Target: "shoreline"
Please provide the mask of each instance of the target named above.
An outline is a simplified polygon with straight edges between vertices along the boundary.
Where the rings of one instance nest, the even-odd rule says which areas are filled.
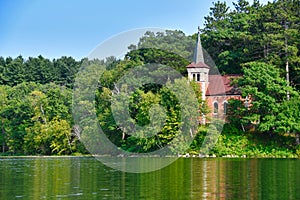
[[[215,155],[192,155],[184,154],[186,155],[171,156],[173,155],[165,156],[154,155],[150,156],[139,156],[133,155],[129,156],[119,155],[115,156],[109,155],[59,155],[61,156],[53,155],[28,155],[4,156],[0,155],[0,160],[11,159],[22,159],[39,158],[43,159],[52,158],[95,158],[99,157],[106,158],[104,157],[110,158],[108,157],[121,158],[229,158],[250,159],[265,159],[263,158],[270,159],[299,159],[299,157],[295,155],[293,157],[279,156],[250,156],[242,155],[244,156],[232,155],[217,156]]]
[[[54,155],[24,155],[6,156],[0,155],[0,160],[2,159],[19,158],[74,158],[78,157],[79,158],[84,158],[93,157],[95,156],[89,155],[58,155],[60,156]]]

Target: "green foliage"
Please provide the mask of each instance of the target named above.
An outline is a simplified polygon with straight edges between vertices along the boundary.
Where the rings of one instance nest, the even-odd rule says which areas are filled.
[[[0,115],[1,121],[0,119],[1,127],[1,131],[0,144],[2,144],[2,153],[4,153],[6,149],[6,145],[7,129],[8,128],[7,126],[9,122],[7,117],[6,114],[8,107],[8,103],[7,90],[8,88],[9,87],[0,85]]]
[[[72,91],[68,88],[59,86],[52,83],[50,84],[41,85],[33,83],[28,83],[24,82],[13,87],[5,86],[0,86],[0,94],[1,105],[0,109],[1,123],[1,142],[2,152],[9,152],[13,154],[69,154],[75,149],[75,146],[79,145],[77,140],[71,133],[72,120],[70,108]]]
[[[286,101],[282,104],[280,109],[281,111],[278,115],[275,125],[277,127],[276,131],[280,133],[280,132],[289,133],[287,132],[298,134],[299,136],[300,132],[300,126],[299,122],[300,116],[300,101],[299,97],[295,97],[287,101]]]
[[[145,33],[143,37],[141,37],[139,41],[137,46],[132,45],[130,50],[143,49],[151,49],[162,50],[170,53],[178,55],[172,57],[175,58],[181,57],[189,60],[190,62],[192,59],[193,55],[192,53],[195,47],[195,39],[190,36],[186,36],[182,31],[176,30],[175,31],[171,30],[167,30],[164,32],[160,32],[154,33],[149,31]],[[153,51],[150,53],[163,53],[160,51]],[[163,56],[157,57],[156,55],[156,58],[165,59],[165,57]],[[148,56],[145,56],[145,59],[149,59]],[[161,64],[165,64],[166,63],[158,62]],[[180,66],[183,67],[185,66]]]
[[[298,145],[296,149],[296,154],[298,157],[299,159],[300,157],[300,146]]]
[[[284,79],[280,77],[279,69],[272,65],[270,65],[260,62],[253,62],[248,64],[243,68],[244,76],[237,81],[238,86],[241,90],[244,97],[248,96],[251,101],[247,110],[246,110],[245,106],[241,103],[238,105],[232,101],[231,107],[235,109],[231,111],[235,117],[241,118],[253,124],[257,124],[258,129],[262,131],[270,131],[274,130],[275,123],[277,119],[278,114],[282,112],[282,104],[286,101],[287,97],[287,91],[291,97],[297,97],[298,93],[291,87],[287,83]]]
[[[22,153],[23,139],[26,133],[25,128],[31,125],[31,118],[33,115],[33,109],[31,106],[28,96],[30,92],[34,90],[37,85],[33,83],[22,83],[14,87],[7,87],[7,106],[4,112],[4,116],[7,120],[6,129],[5,127],[6,133],[6,147],[9,152],[14,153]]]
[[[257,0],[251,4],[246,0],[238,0],[234,5],[235,9],[229,11],[229,6],[224,2],[216,1],[210,9],[211,11],[205,19],[205,25],[202,36],[203,46],[212,57],[220,71],[229,74],[238,74],[242,73],[241,65],[248,62],[257,61],[263,61],[277,66],[283,72],[285,68],[285,64],[288,59],[290,66],[291,81],[298,87],[299,79],[299,39],[300,34],[299,29],[299,10],[300,6],[299,1],[289,0],[277,0],[262,6]]]
[[[183,74],[186,74],[186,66],[191,62],[186,59],[192,57],[191,51],[194,47],[195,40],[190,37],[186,37],[181,31],[166,31],[166,33],[157,33],[147,32],[140,40],[137,46],[132,45],[129,47],[131,51],[125,56],[125,60],[119,61],[114,60],[106,69],[100,79],[101,86],[96,95],[96,101],[98,117],[101,126],[108,138],[115,144],[126,150],[136,152],[147,152],[156,150],[168,144],[175,136],[179,135],[180,117],[181,116],[179,103],[174,95],[167,89],[158,85],[152,84],[144,85],[132,94],[130,101],[130,113],[131,119],[124,119],[121,121],[125,124],[135,123],[142,127],[148,127],[144,130],[134,131],[139,137],[132,136],[126,133],[131,131],[117,124],[112,114],[111,106],[117,110],[125,105],[121,105],[122,99],[126,99],[129,94],[123,96],[119,94],[116,101],[111,105],[111,98],[114,98],[113,93],[118,93],[127,88],[117,88],[116,83],[127,71],[134,67],[151,63],[162,64],[173,68]],[[165,123],[162,129],[158,131],[157,135],[150,137],[146,136],[148,132],[152,132],[148,128],[153,129],[153,126],[149,126],[151,115],[155,113],[157,117],[162,109],[166,110],[166,116]],[[197,84],[192,84],[196,92],[197,97],[201,106],[199,109],[203,112],[207,112],[207,109],[201,99],[201,95]],[[162,70],[156,74],[150,74],[154,77],[160,77],[164,76],[172,79],[172,74],[167,73]],[[164,117],[161,115],[158,124]],[[178,92],[183,88],[177,88]],[[186,85],[186,80],[180,80],[185,82]]]
[[[62,86],[72,87],[74,81],[75,75],[77,72],[84,59],[80,62],[76,61],[71,57],[64,56],[58,59],[55,59],[52,61],[40,55],[36,58],[30,57],[25,61],[21,55],[13,59],[9,57],[5,59],[0,56],[0,84],[15,86],[21,83],[26,82],[33,82],[37,83],[44,84],[52,82]]]
[[[278,134],[274,134],[271,136],[267,133],[254,133],[244,132],[237,128],[231,124],[225,124],[222,133],[219,137],[217,142],[208,154],[211,155],[215,155],[219,157],[226,156],[235,157],[233,156],[245,157],[267,157],[290,158],[294,158],[299,156],[299,146],[295,146],[295,142],[294,137],[290,136],[286,136]],[[205,138],[207,133],[207,128],[202,127],[199,131],[192,144],[188,152],[195,154],[202,153],[203,149],[200,149]]]
[[[159,49],[151,48],[145,48],[147,49],[142,49],[134,50],[130,52],[126,55],[127,59],[129,59],[137,62],[139,61],[145,63],[153,63],[164,64],[164,65],[172,67],[184,75],[187,74],[186,67],[186,66],[191,62],[186,59],[178,55],[180,55],[181,54],[176,54],[172,51],[168,51]]]
[[[65,120],[54,119],[48,123],[37,122],[31,127],[26,129],[27,133],[24,139],[25,141],[24,147],[25,153],[30,154],[36,154],[36,153],[45,155],[58,154],[56,155],[66,154],[70,154],[74,149],[74,145],[75,141],[71,134],[70,124]]]
[[[113,105],[111,103],[112,92],[107,88],[101,88],[102,91],[97,94],[97,102],[103,102],[98,104],[97,111],[101,126],[108,138],[117,145],[128,151],[137,152],[145,152],[154,151],[161,148],[171,142],[173,138],[179,135],[182,124],[181,119],[182,112],[188,112],[193,109],[183,110],[175,95],[166,87],[162,87],[158,85],[144,85],[144,86],[136,90],[130,97],[129,107],[130,119],[121,119],[124,126],[120,125],[117,125],[112,114],[111,106],[114,106],[114,109],[120,112],[124,105],[122,104],[123,98],[127,98],[129,94],[123,96],[119,94]],[[136,124],[142,127],[141,129],[131,130],[126,129],[123,127],[130,127],[130,123]],[[179,87],[186,84],[186,79],[181,80],[179,79],[176,84]],[[156,130],[158,126],[157,134],[153,136],[148,134]],[[128,135],[127,132],[134,132],[136,135]],[[188,147],[181,146],[182,149],[187,149]],[[161,122],[165,122],[161,129]],[[178,144],[182,143],[178,137]],[[127,88],[118,88],[122,91]],[[201,94],[199,94],[198,99],[201,99]],[[178,90],[182,90],[184,88],[177,88]],[[196,113],[194,118],[197,118]]]
[[[150,63],[162,64],[173,68],[186,76],[186,66],[191,62],[195,44],[195,35],[187,36],[181,31],[168,31],[161,33],[147,32],[139,41],[137,45],[131,45],[128,52],[123,60],[118,60],[114,57],[109,57],[104,61],[83,59],[77,62],[74,58],[64,56],[58,59],[50,60],[41,56],[25,59],[21,56],[14,58],[0,58],[0,145],[3,153],[12,154],[58,154],[87,153],[84,147],[76,137],[86,137],[76,128],[71,115],[72,90],[75,78],[80,82],[90,84],[95,80],[85,74],[75,77],[81,65],[93,70],[98,67],[103,74],[100,78],[99,85],[92,88],[82,86],[81,95],[76,104],[86,111],[86,116],[79,119],[90,130],[94,130],[97,124],[90,122],[89,114],[96,110],[99,122],[107,137],[119,147],[132,152],[148,152],[156,150],[170,143],[180,133],[180,127],[191,125],[181,123],[180,117],[189,112],[188,106],[185,110],[173,93],[166,88],[152,83],[137,89],[130,98],[130,117],[128,123],[136,123],[146,128],[155,114],[165,111],[165,115],[156,115],[160,121],[165,120],[165,124],[156,136],[144,137],[135,137],[126,133],[116,122],[112,114],[111,101],[115,93],[124,88],[117,88],[116,84],[131,68]],[[245,102],[237,100],[229,100],[228,119],[230,126],[226,124],[222,134],[211,152],[219,156],[234,154],[234,155],[292,157],[300,152],[297,142],[300,131],[298,120],[300,116],[299,90],[300,62],[300,30],[300,5],[298,0],[279,0],[263,5],[256,0],[251,4],[246,0],[238,0],[234,4],[234,9],[230,10],[226,2],[215,1],[207,17],[201,35],[203,46],[212,57],[221,72],[227,74],[233,73],[244,75],[236,82],[244,97],[249,96],[249,107],[245,106]],[[201,126],[190,148],[191,152],[200,152],[204,140],[214,140],[214,133],[207,139],[207,127]],[[191,83],[199,103],[199,112],[205,114],[209,112],[206,103],[202,101],[198,83]],[[177,137],[176,142],[179,149],[187,149],[183,142],[185,138]],[[187,80],[177,80],[178,84],[175,89],[183,94],[184,88],[179,86]],[[289,65],[290,83],[285,80],[287,63]],[[86,95],[92,90],[96,90],[96,98]],[[138,131],[139,136],[147,136],[147,131]],[[115,108],[121,107],[121,102],[116,101]],[[161,71],[155,76],[168,75]],[[291,135],[281,135],[285,133],[291,133]],[[93,71],[96,75],[101,72]],[[286,100],[289,93],[290,100]]]

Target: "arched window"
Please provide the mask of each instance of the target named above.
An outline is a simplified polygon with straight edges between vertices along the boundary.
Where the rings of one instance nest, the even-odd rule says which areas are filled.
[[[217,114],[218,114],[218,102],[214,102],[213,106],[214,104],[214,112],[212,113]]]
[[[223,104],[223,108],[224,114],[228,114],[227,113],[228,102],[225,101]]]

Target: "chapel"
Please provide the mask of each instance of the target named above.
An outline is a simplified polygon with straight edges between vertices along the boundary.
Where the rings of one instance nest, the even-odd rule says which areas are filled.
[[[225,119],[226,118],[228,101],[230,99],[237,99],[241,100],[242,99],[240,91],[237,87],[232,84],[232,80],[241,76],[234,74],[230,75],[221,75],[217,73],[210,73],[211,67],[206,64],[204,57],[203,50],[201,42],[200,34],[200,30],[198,27],[198,32],[196,46],[195,48],[193,62],[186,66],[188,74],[188,80],[197,82],[200,86],[200,88],[202,95],[202,100],[206,100],[207,104],[211,111],[210,117]],[[203,116],[200,123],[205,124],[205,116]]]

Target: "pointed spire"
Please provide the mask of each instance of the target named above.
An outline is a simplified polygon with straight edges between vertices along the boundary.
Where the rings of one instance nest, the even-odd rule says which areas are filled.
[[[202,47],[200,35],[201,33],[200,27],[198,25],[198,36],[195,50],[194,54],[194,58],[193,62],[197,64],[197,63],[202,62],[204,64],[205,64],[204,59]]]

